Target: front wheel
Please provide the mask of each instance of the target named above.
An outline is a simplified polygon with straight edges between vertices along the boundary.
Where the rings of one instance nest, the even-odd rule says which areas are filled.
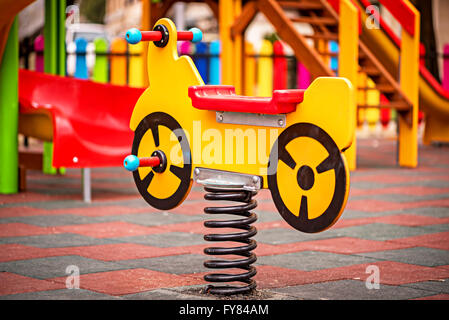
[[[153,156],[155,152],[164,157],[164,162],[161,166],[153,168],[147,167],[139,168],[133,172],[134,181],[142,197],[153,207],[162,210],[170,210],[180,205],[188,195],[192,184],[191,178],[192,174],[191,153],[189,143],[184,131],[176,120],[168,114],[161,112],[156,112],[146,116],[140,123],[136,129],[131,153],[139,158],[144,158]]]
[[[340,217],[346,204],[349,193],[349,171],[345,158],[334,141],[324,130],[317,126],[309,123],[298,123],[284,130],[274,145],[270,155],[267,180],[275,204],[280,214],[291,226],[300,231],[308,233],[315,233],[323,231],[331,227]]]

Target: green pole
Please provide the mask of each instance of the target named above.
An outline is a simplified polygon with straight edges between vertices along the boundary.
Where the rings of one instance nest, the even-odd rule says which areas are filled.
[[[11,28],[0,67],[0,193],[5,194],[13,194],[18,192],[18,111],[18,75],[19,61],[18,38],[18,22],[16,17]]]
[[[65,76],[65,20],[66,0],[45,0],[45,14],[44,37],[45,41],[44,58],[44,72],[51,74]],[[47,174],[56,174],[57,170],[52,166],[53,152],[53,144],[49,142],[44,142],[43,167],[43,172]],[[62,168],[61,172],[65,172]]]

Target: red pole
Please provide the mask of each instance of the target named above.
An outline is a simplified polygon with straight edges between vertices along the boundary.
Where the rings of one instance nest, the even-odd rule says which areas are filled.
[[[274,59],[273,63],[274,69],[273,90],[280,90],[287,89],[287,60],[285,56],[284,49],[281,41],[275,41],[273,45]]]

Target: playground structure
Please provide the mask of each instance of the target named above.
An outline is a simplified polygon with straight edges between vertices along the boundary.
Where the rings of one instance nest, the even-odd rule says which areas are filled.
[[[357,108],[372,108],[372,105],[358,105],[350,83],[342,78],[335,78],[335,73],[328,65],[327,41],[339,41],[338,75],[347,78],[361,93],[373,90],[372,86],[360,82],[360,72],[375,83],[375,89],[388,100],[388,104],[379,103],[378,108],[395,108],[399,114],[399,164],[408,167],[417,166],[418,93],[430,124],[426,132],[426,143],[435,140],[446,141],[447,95],[419,64],[419,13],[406,1],[389,2],[390,10],[403,20],[404,28],[400,48],[397,41],[388,47],[391,35],[373,33],[363,27],[363,7],[352,1],[260,1],[247,1],[242,8],[240,1],[207,1],[219,16],[222,39],[223,86],[206,87],[192,61],[186,58],[177,59],[175,27],[165,19],[157,23],[165,26],[172,36],[167,45],[175,64],[150,45],[148,55],[160,63],[149,71],[151,85],[140,98],[131,118],[131,129],[136,131],[130,163],[138,163],[134,178],[139,191],[147,202],[157,208],[168,210],[182,203],[189,191],[193,180],[206,186],[207,199],[243,202],[239,207],[207,208],[206,213],[224,213],[242,215],[245,219],[234,221],[208,221],[205,226],[213,228],[231,227],[246,230],[238,235],[207,235],[207,240],[216,241],[232,240],[246,244],[237,248],[208,248],[205,253],[215,255],[237,254],[246,258],[233,265],[223,260],[205,262],[209,268],[237,267],[249,271],[240,275],[211,274],[205,279],[214,282],[241,281],[249,285],[241,288],[208,288],[213,292],[230,292],[250,290],[256,285],[251,279],[255,275],[253,250],[256,244],[250,238],[257,232],[251,225],[257,217],[249,211],[256,207],[254,196],[260,188],[269,188],[280,213],[292,227],[305,232],[321,232],[332,226],[343,212],[349,192],[349,168],[355,168],[355,131]],[[131,109],[118,109],[118,104],[132,106],[143,90],[108,86],[77,80],[20,72],[19,101],[7,112],[20,112],[19,128],[22,133],[54,142],[53,166],[89,168],[98,165],[115,165],[129,143],[130,131],[124,128],[123,120],[129,118]],[[259,10],[272,22],[282,39],[293,48],[297,57],[307,68],[315,79],[307,90],[275,91],[272,98],[248,98],[239,95],[247,90],[243,38],[244,29]],[[279,147],[280,153],[269,157],[275,173],[271,172],[269,163],[217,163],[195,159],[198,151],[190,139],[195,135],[194,120],[205,124],[199,132],[211,129],[223,136],[226,130],[245,126],[266,131],[267,125],[278,129],[277,143],[266,143],[265,150],[273,150]],[[99,91],[99,98],[117,104],[111,111],[100,101],[82,99],[77,95],[53,94],[70,86],[74,93]],[[153,4],[144,0],[146,22],[166,11],[175,1]],[[308,46],[305,37],[295,31],[293,22],[311,23],[317,32],[308,38],[315,40],[315,47]],[[88,135],[91,122],[97,115],[108,120],[94,129],[96,133],[113,128],[106,140],[96,140],[100,135]],[[61,72],[61,50],[56,50],[52,65],[55,73]],[[83,155],[112,156],[103,163],[84,160]],[[298,18],[288,18],[282,7],[298,10],[302,15]],[[9,40],[5,56],[8,61],[16,53],[8,47],[17,40],[13,35]],[[179,164],[167,156],[173,148],[180,152]],[[112,135],[124,138],[109,148],[105,148]],[[109,90],[116,90],[125,100],[119,101],[113,96],[107,97]],[[173,80],[172,76],[179,67],[185,77]],[[16,150],[12,146],[3,153],[14,158]],[[236,149],[225,149],[220,154],[238,154]],[[99,113],[84,110],[92,102]],[[254,122],[254,114],[261,114],[264,122]],[[71,111],[68,116],[61,116],[62,109]],[[17,64],[7,65],[13,73]],[[17,22],[11,32],[17,33]],[[399,82],[394,75],[400,73]],[[157,106],[150,111],[147,106]],[[187,107],[192,113],[183,112]],[[9,115],[6,121],[15,119]],[[256,151],[250,147],[249,153]],[[345,157],[350,159],[348,166]]]
[[[214,228],[236,228],[245,231],[240,233],[206,235],[205,239],[211,241],[232,241],[245,244],[235,248],[210,248],[205,250],[205,254],[216,255],[236,254],[245,258],[241,260],[223,260],[207,261],[204,266],[212,268],[239,268],[247,271],[242,274],[212,274],[205,277],[205,281],[218,282],[240,281],[248,285],[242,287],[228,286],[208,287],[210,293],[232,294],[250,291],[257,285],[251,278],[257,273],[251,265],[257,259],[251,251],[256,247],[255,241],[250,239],[257,231],[250,225],[258,219],[251,211],[258,204],[252,199],[260,189],[269,189],[278,211],[291,226],[300,231],[310,233],[321,232],[331,227],[343,213],[349,193],[349,171],[343,151],[350,147],[354,134],[352,111],[355,90],[347,79],[333,77],[319,77],[305,90],[275,90],[272,97],[253,97],[237,95],[233,86],[219,85],[205,85],[192,60],[187,56],[178,57],[177,40],[181,37],[196,40],[199,36],[194,32],[188,38],[185,32],[177,32],[175,25],[169,19],[160,19],[152,31],[129,30],[126,36],[129,43],[136,44],[141,41],[151,41],[148,47],[148,76],[150,85],[138,100],[131,117],[130,128],[135,132],[131,155],[124,160],[124,166],[132,172],[137,188],[144,199],[152,206],[161,210],[169,210],[181,205],[189,193],[193,180],[205,186],[206,199],[242,202],[248,204],[232,207],[206,208],[204,212],[214,214],[234,214],[247,218],[231,221],[208,221],[204,226]],[[197,140],[213,136],[213,143],[204,146]],[[258,132],[258,141],[245,138],[250,132]],[[265,155],[268,150],[268,158],[251,160],[251,155]],[[226,138],[230,132],[235,132],[229,142]]]
[[[406,0],[380,1],[393,15],[403,27],[402,36],[400,42],[393,34],[384,22],[380,22],[381,29],[371,29],[366,26],[366,7],[370,5],[369,1],[312,0],[302,1],[288,1],[258,0],[256,1],[205,1],[210,7],[219,21],[222,50],[222,83],[235,85],[237,92],[245,92],[246,74],[244,59],[244,32],[258,12],[262,12],[275,28],[281,39],[292,47],[298,60],[302,62],[312,75],[312,80],[319,76],[332,76],[336,74],[329,67],[327,62],[333,54],[327,50],[329,41],[338,41],[339,47],[337,75],[348,78],[359,90],[358,97],[364,97],[374,91],[379,93],[379,103],[366,105],[364,98],[360,99],[362,103],[354,107],[354,113],[361,109],[375,108],[397,110],[399,128],[398,145],[398,161],[400,166],[417,167],[417,145],[418,107],[426,112],[426,126],[424,142],[438,141],[449,142],[448,124],[448,94],[419,62],[420,45],[419,41],[420,19],[419,12]],[[144,0],[144,14],[143,27],[147,28],[159,18],[165,15],[175,0],[157,4]],[[356,140],[346,152],[351,170],[356,168]],[[302,35],[296,29],[293,23],[308,23],[315,30],[313,35]],[[300,16],[292,18],[286,14],[286,10],[299,12]],[[313,39],[314,46],[307,45],[308,39]]]
[[[247,47],[243,40],[246,28],[258,12],[262,12],[273,25],[283,41],[290,45],[298,61],[311,73],[311,81],[318,76],[332,76],[336,74],[347,78],[358,88],[357,102],[354,106],[354,119],[360,110],[377,108],[387,115],[390,109],[397,111],[399,120],[398,159],[401,166],[413,167],[417,166],[417,106],[426,113],[426,124],[424,143],[435,141],[448,141],[448,94],[429,73],[425,68],[417,63],[419,55],[419,13],[406,1],[381,1],[404,27],[400,41],[396,38],[385,23],[380,20],[380,30],[366,28],[365,24],[368,1],[361,0],[357,1],[316,0],[304,1],[206,1],[219,22],[221,41],[222,84],[234,85],[237,93],[253,95],[250,83],[254,83],[251,60],[245,55]],[[47,0],[46,16],[45,73],[65,75],[65,62],[64,41],[63,28],[57,28],[63,23],[65,15],[63,2]],[[173,4],[178,1],[173,0],[156,3],[146,0],[142,0],[142,29],[148,29],[158,19],[164,16]],[[17,174],[12,169],[19,160],[14,156],[4,156],[3,164],[10,169],[4,170],[9,178],[3,180],[5,193],[17,191]],[[31,1],[18,1],[11,5],[3,11],[6,29],[11,23],[11,17]],[[3,126],[2,140],[9,141],[3,154],[11,155],[16,148],[11,135],[15,130]],[[356,140],[346,152],[351,170],[356,168]],[[294,28],[294,23],[306,23],[312,26],[314,34],[302,35]],[[328,51],[329,40],[338,42],[338,53]],[[16,123],[14,112],[9,112],[4,118],[7,123]],[[113,83],[124,85],[123,73],[118,73]],[[338,70],[334,71],[328,66],[331,59],[338,60]],[[147,86],[146,80],[144,76],[135,82],[132,86]],[[50,156],[44,158],[44,166],[49,167],[53,158],[49,149]],[[366,96],[377,97],[378,103],[366,103]],[[146,62],[132,58],[134,66],[145,66]],[[295,11],[301,15],[292,18],[285,11]],[[13,62],[6,67],[12,71],[18,68]],[[146,55],[145,46],[135,49]],[[1,47],[4,47],[7,32],[4,32]],[[117,65],[124,65],[124,59],[118,58]],[[104,78],[98,77],[96,81],[104,82]],[[309,45],[308,41],[313,41],[313,46]]]

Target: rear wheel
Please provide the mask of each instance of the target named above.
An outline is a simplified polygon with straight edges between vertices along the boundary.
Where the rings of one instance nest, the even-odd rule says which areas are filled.
[[[333,225],[340,217],[346,204],[349,193],[349,172],[345,157],[341,153],[333,139],[322,129],[315,125],[307,123],[299,123],[289,127],[280,135],[271,152],[270,157],[267,180],[275,205],[282,216],[291,226],[300,231],[308,233],[314,233],[324,231]]]

